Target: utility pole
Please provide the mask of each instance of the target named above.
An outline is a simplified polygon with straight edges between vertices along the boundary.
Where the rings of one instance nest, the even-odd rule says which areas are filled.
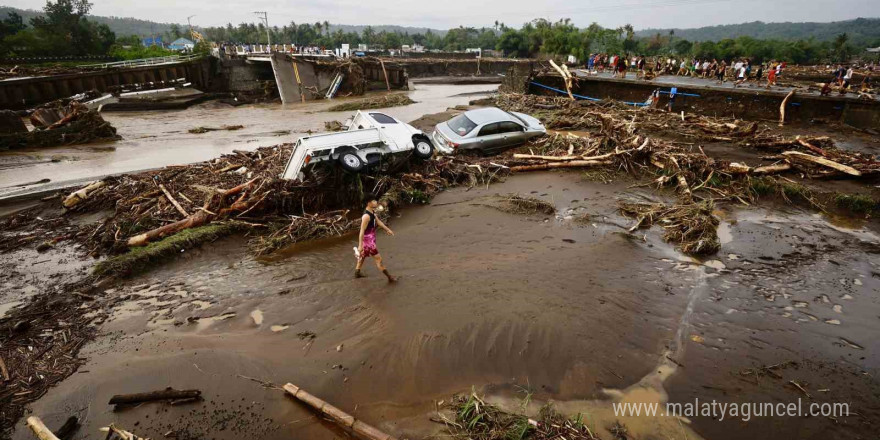
[[[254,11],[253,13],[259,16],[264,25],[266,29],[267,37],[267,43],[271,50],[271,39],[267,13],[266,11]]]
[[[191,22],[191,18],[195,17],[197,15],[192,15],[187,17],[188,24],[189,28],[190,36],[191,38],[195,39]]]

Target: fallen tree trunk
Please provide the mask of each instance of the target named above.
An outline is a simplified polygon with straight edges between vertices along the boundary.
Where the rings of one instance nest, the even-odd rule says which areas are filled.
[[[852,167],[829,160],[822,157],[814,156],[795,151],[788,151],[781,154],[793,159],[814,163],[854,176],[862,176],[861,172]]]
[[[196,389],[184,390],[178,390],[171,388],[167,388],[163,390],[144,393],[114,395],[108,403],[112,405],[129,404],[139,403],[162,400],[168,400],[191,399],[200,398],[202,392]]]
[[[213,219],[214,215],[208,212],[207,206],[192,215],[184,219],[177,222],[162,226],[142,234],[137,235],[130,238],[127,243],[129,247],[143,246],[149,243],[176,233],[182,230],[204,225],[208,223]]]
[[[612,163],[608,161],[592,160],[574,160],[576,161],[559,162],[555,162],[540,164],[530,165],[514,166],[510,168],[511,172],[544,170],[558,168],[565,168],[588,167],[599,165],[606,165]]]
[[[59,440],[57,436],[50,430],[44,424],[37,416],[32,416],[27,418],[27,425],[34,433],[40,440]]]
[[[289,383],[282,388],[290,395],[300,401],[319,411],[336,423],[346,428],[350,429],[356,434],[363,438],[370,440],[396,440],[395,438],[368,424],[364,423],[338,408],[290,383]]]

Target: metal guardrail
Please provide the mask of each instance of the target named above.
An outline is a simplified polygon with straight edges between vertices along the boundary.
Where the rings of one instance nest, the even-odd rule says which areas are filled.
[[[187,55],[177,55],[130,60],[76,66],[82,68],[102,68],[125,67],[137,67],[155,65],[174,63],[184,62],[197,59],[203,56],[199,54],[191,54]]]

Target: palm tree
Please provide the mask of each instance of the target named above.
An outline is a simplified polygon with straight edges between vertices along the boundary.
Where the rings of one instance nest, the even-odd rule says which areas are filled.
[[[327,36],[330,36],[330,26],[329,21],[327,21],[325,20],[323,24],[324,24],[324,29],[327,34]]]

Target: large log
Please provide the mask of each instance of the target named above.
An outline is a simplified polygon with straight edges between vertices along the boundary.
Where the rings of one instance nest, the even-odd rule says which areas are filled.
[[[548,170],[546,169],[563,168],[588,167],[599,165],[606,165],[611,163],[607,161],[587,160],[575,160],[577,161],[557,162],[553,162],[541,164],[516,166],[510,168],[511,172],[527,171]]]
[[[40,440],[59,440],[57,436],[45,426],[45,425],[37,416],[32,416],[27,418],[27,425],[34,433]]]
[[[142,393],[115,395],[111,398],[108,404],[114,405],[139,403],[162,400],[196,399],[201,397],[201,391],[196,389],[182,390],[178,390],[171,388],[157,391]]]
[[[853,176],[862,176],[861,172],[852,167],[829,160],[822,157],[814,156],[795,151],[788,151],[781,154],[793,159],[810,162],[824,166]]]
[[[360,437],[369,440],[396,440],[395,438],[368,424],[364,423],[338,408],[290,383],[288,383],[282,388],[291,396],[322,413],[336,423],[346,428],[351,430]]]
[[[147,232],[131,237],[127,243],[129,247],[143,246],[149,243],[174,234],[185,229],[201,226],[210,222],[214,216],[206,210],[208,208],[203,208],[190,216],[177,222],[162,226]]]

